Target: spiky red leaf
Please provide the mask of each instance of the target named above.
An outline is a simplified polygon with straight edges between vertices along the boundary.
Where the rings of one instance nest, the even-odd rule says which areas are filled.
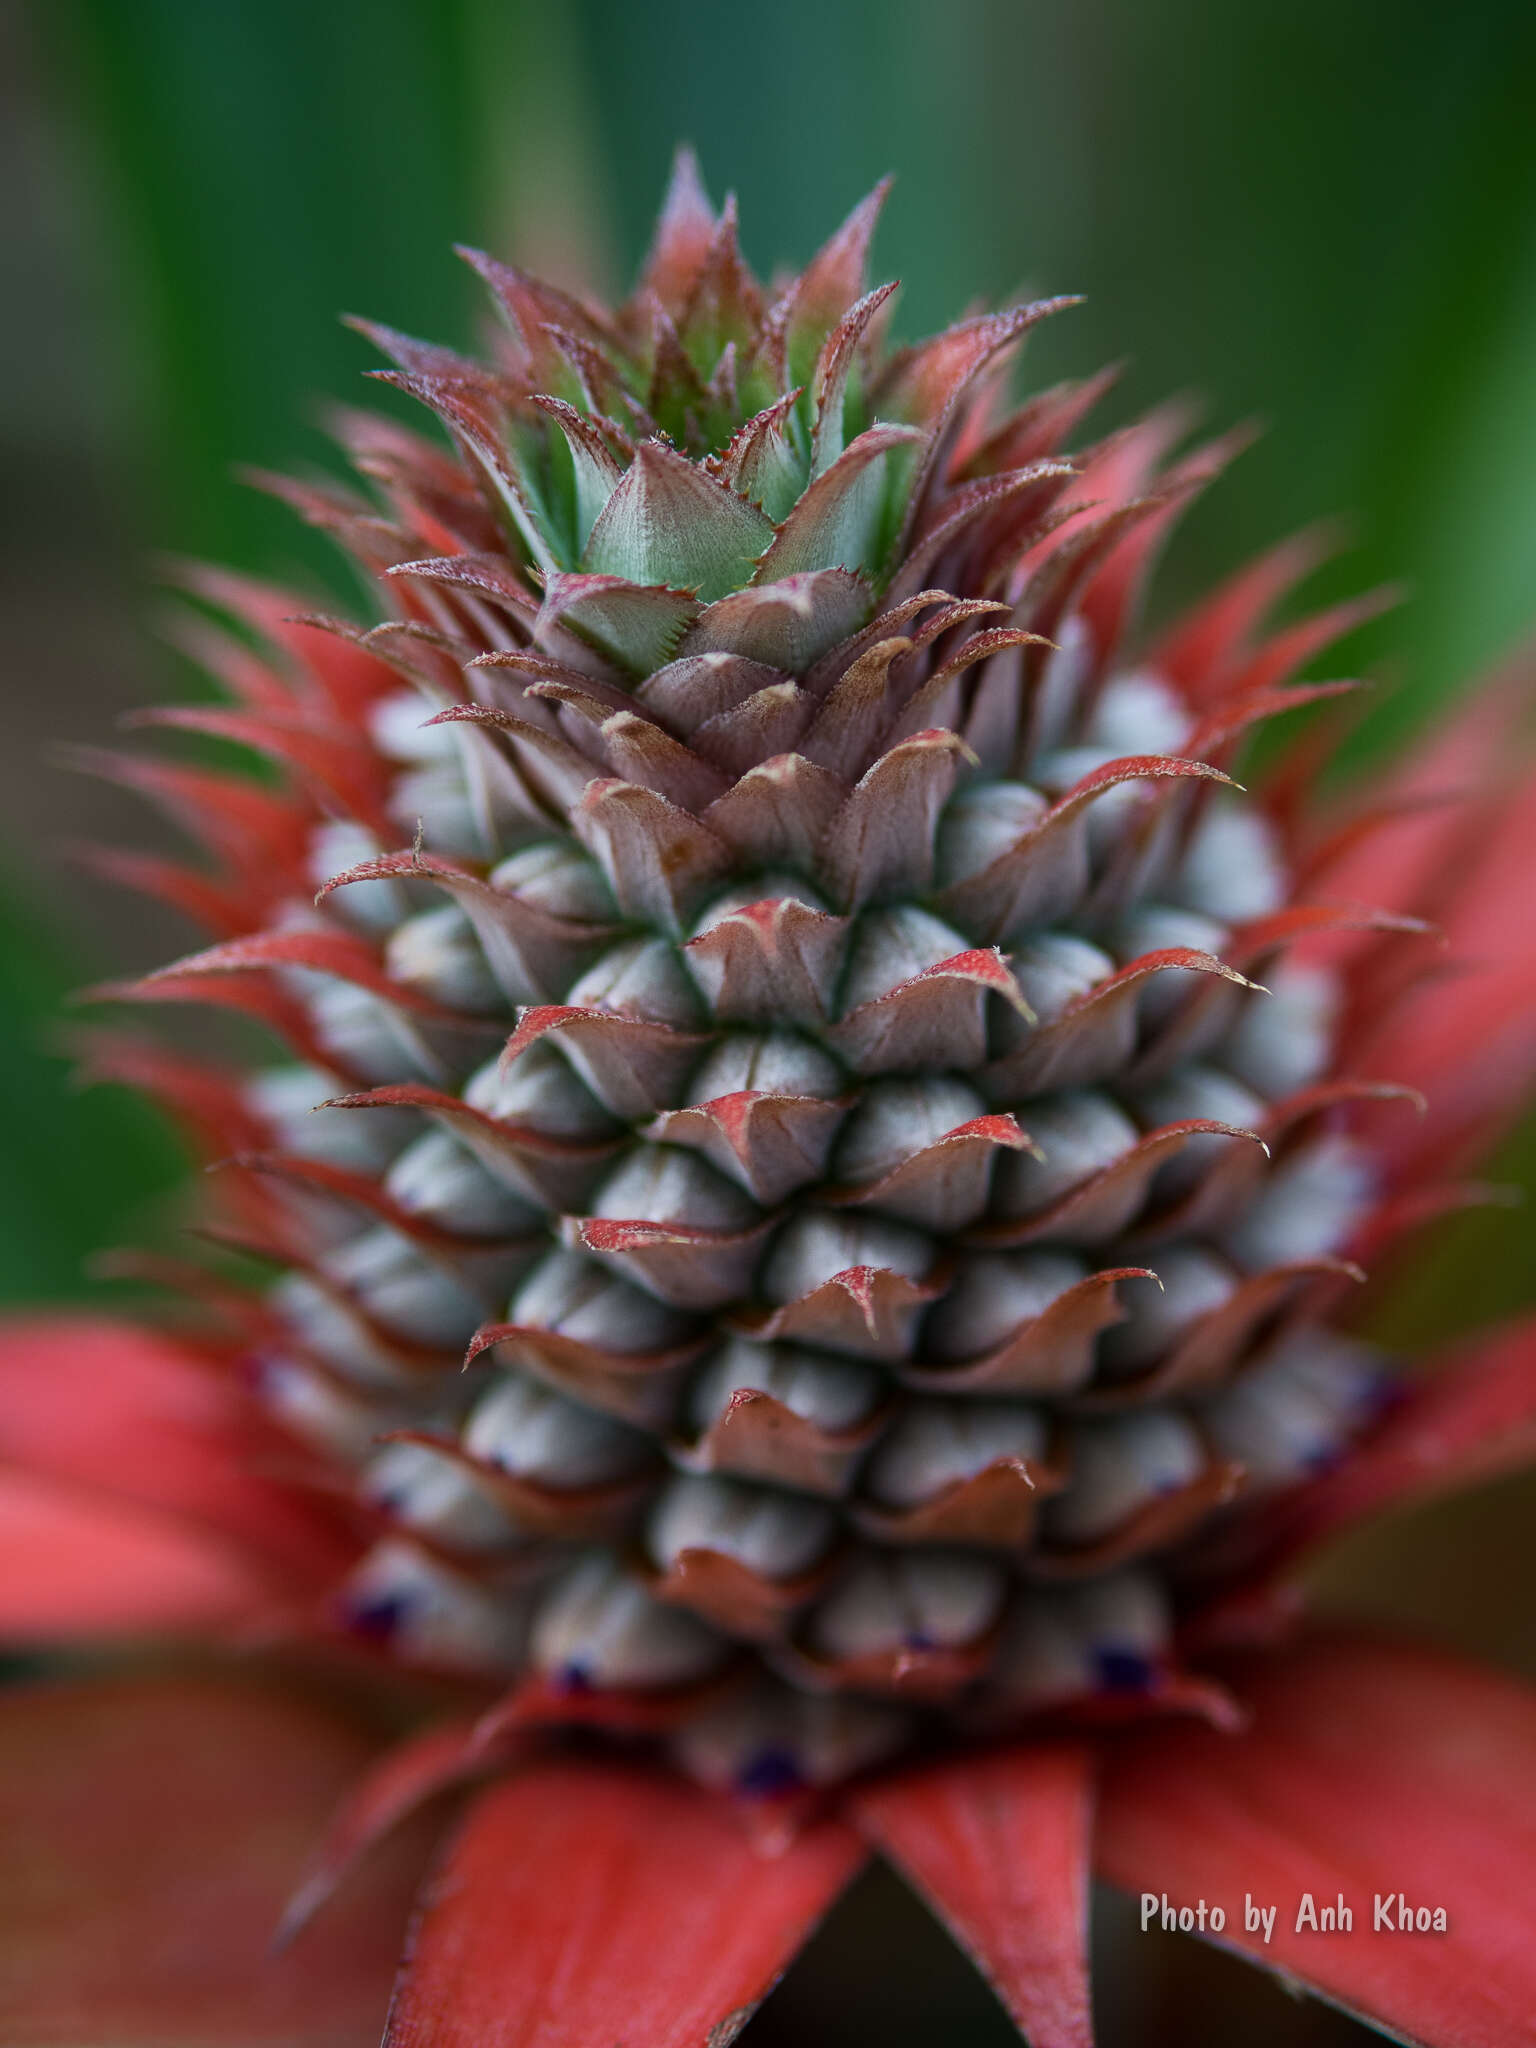
[[[1074,1746],[1043,1745],[1005,1749],[948,1762],[883,1781],[854,1795],[853,1809],[864,1832],[916,1886],[979,1965],[1034,2048],[1092,2048],[1087,1961],[1087,1890],[1091,1804],[1091,1763],[1087,1751]]]

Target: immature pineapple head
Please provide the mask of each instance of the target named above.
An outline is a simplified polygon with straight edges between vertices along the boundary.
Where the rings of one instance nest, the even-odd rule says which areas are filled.
[[[534,1673],[565,1698],[699,1694],[678,1739],[694,1770],[760,1787],[842,1774],[931,1720],[980,1728],[1086,1696],[1158,1691],[1193,1540],[1240,1496],[1293,1482],[1336,1454],[1374,1397],[1370,1358],[1310,1318],[1370,1197],[1370,1159],[1322,1118],[1336,1032],[1327,977],[1282,955],[1316,920],[1292,917],[1282,837],[1219,767],[1252,719],[1278,708],[1276,655],[1230,670],[1272,586],[1139,652],[1132,614],[1153,549],[1216,455],[1159,468],[1179,428],[1161,415],[1067,458],[1103,380],[1009,406],[1002,387],[1019,340],[1058,300],[973,319],[911,349],[886,346],[891,288],[863,290],[877,192],[798,277],[765,292],[682,158],[639,293],[608,312],[473,256],[507,318],[491,365],[367,328],[447,428],[454,452],[358,415],[343,430],[376,499],[294,491],[376,577],[388,623],[329,641],[225,583],[203,588],[307,654],[308,670],[245,688],[245,728],[294,770],[294,792],[239,820],[225,945],[149,984],[170,995],[252,969],[306,1064],[258,1075],[239,1103],[247,1230],[293,1266],[263,1311],[260,1384],[275,1415],[354,1476],[379,1536],[337,1600],[341,1619],[410,1660],[492,1674]]]

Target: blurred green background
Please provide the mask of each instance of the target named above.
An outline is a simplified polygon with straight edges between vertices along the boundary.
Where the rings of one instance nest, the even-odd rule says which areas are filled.
[[[336,567],[283,510],[234,482],[234,465],[327,465],[318,402],[360,396],[370,352],[335,321],[347,309],[452,342],[473,338],[476,296],[449,243],[475,241],[579,282],[623,280],[640,254],[675,140],[694,141],[714,189],[739,191],[748,253],[761,268],[804,257],[879,174],[897,173],[876,267],[905,281],[901,324],[911,333],[1026,284],[1088,296],[1032,344],[1032,380],[1130,358],[1117,409],[1193,391],[1219,426],[1257,415],[1269,432],[1190,522],[1168,566],[1171,599],[1319,513],[1346,516],[1355,544],[1317,583],[1324,594],[1400,579],[1411,600],[1356,639],[1347,662],[1385,681],[1349,765],[1393,746],[1536,623],[1536,9],[1510,0],[801,0],[751,9],[672,0],[46,0],[0,22],[0,163],[12,201],[0,219],[9,312],[0,329],[0,431],[8,480],[0,571],[7,723],[0,771],[0,1297],[77,1299],[88,1254],[134,1234],[176,1182],[178,1157],[146,1112],[114,1092],[72,1094],[56,1040],[63,992],[83,978],[141,967],[189,942],[173,922],[75,880],[56,859],[67,838],[147,836],[130,801],[44,763],[50,739],[103,740],[125,708],[199,685],[157,636],[153,556],[186,550],[335,590]],[[1467,1622],[1466,1574],[1531,1540],[1512,1493],[1495,1489],[1453,1524],[1429,1515],[1340,1570],[1382,1610],[1427,1605],[1505,1656],[1531,1658],[1529,1616]],[[1509,1211],[1456,1226],[1403,1319],[1412,1328],[1529,1292],[1529,1219]],[[1169,1962],[1134,1942],[1136,1995],[1111,1993],[1111,2041],[1229,2037],[1230,1964]],[[865,1916],[863,1938],[928,1955],[927,2039],[984,2041],[991,2021],[907,1922]],[[896,2038],[894,2007],[818,2027],[788,1992],[758,2024],[762,2038]],[[1349,2039],[1359,2031],[1267,1998],[1240,2022],[1248,2042]],[[1200,1968],[1207,2025],[1162,2033],[1162,1986]],[[1528,1134],[1503,1164],[1518,1173],[1536,1150]]]

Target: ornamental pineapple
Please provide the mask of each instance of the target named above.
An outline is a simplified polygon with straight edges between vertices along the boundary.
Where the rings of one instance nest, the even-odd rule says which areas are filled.
[[[374,582],[382,624],[296,618],[275,594],[209,570],[192,587],[231,627],[201,641],[234,706],[158,714],[273,756],[278,787],[143,759],[123,767],[212,846],[215,871],[118,863],[211,922],[219,943],[119,995],[225,1002],[273,1026],[296,1060],[242,1079],[111,1040],[97,1066],[159,1088],[228,1160],[216,1232],[286,1269],[270,1292],[236,1302],[263,1399],[367,1538],[325,1620],[407,1662],[539,1686],[557,1714],[649,1699],[688,1769],[761,1791],[834,1779],[925,1733],[999,1728],[1039,1709],[1178,1693],[1174,1623],[1263,1499],[1332,1460],[1379,1402],[1382,1372],[1363,1345],[1327,1327],[1374,1184],[1346,1108],[1369,1091],[1335,1080],[1344,1028],[1326,967],[1290,954],[1346,914],[1297,906],[1284,825],[1247,800],[1224,765],[1253,723],[1312,695],[1280,683],[1359,612],[1258,632],[1305,556],[1283,549],[1151,643],[1137,604],[1158,543],[1228,450],[1172,457],[1183,423],[1169,412],[1085,443],[1105,377],[1009,404],[1006,378],[1026,332],[1070,300],[1017,306],[892,349],[891,286],[864,289],[878,190],[798,276],[763,290],[683,153],[638,292],[605,310],[469,252],[505,319],[488,363],[363,325],[448,442],[348,411],[339,432],[370,493],[280,484]]]

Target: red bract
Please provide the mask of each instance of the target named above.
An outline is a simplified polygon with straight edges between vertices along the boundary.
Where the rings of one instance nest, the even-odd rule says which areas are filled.
[[[377,2023],[432,1816],[457,1796],[398,1971],[388,2043],[722,2048],[871,1852],[889,1858],[971,1952],[1036,2048],[1090,2040],[1085,1914],[1090,1870],[1139,1891],[1228,1904],[1226,1939],[1415,2041],[1490,2044],[1524,2039],[1536,1978],[1519,1915],[1536,1844],[1517,1796],[1536,1768],[1536,1709],[1518,1687],[1407,1648],[1296,1630],[1292,1582],[1322,1542],[1366,1516],[1514,1465],[1536,1443],[1536,1325],[1514,1325],[1405,1372],[1345,1327],[1362,1279],[1389,1290],[1403,1233],[1473,1191],[1457,1178],[1520,1102],[1536,1059],[1532,777],[1512,677],[1350,811],[1315,797],[1334,684],[1290,679],[1379,601],[1267,624],[1316,551],[1282,546],[1156,638],[1139,627],[1140,594],[1169,527],[1236,444],[1182,454],[1173,412],[1083,444],[1104,379],[1007,408],[1002,371],[1051,300],[888,349],[889,290],[864,291],[878,193],[776,297],[760,288],[683,158],[639,293],[606,310],[475,255],[507,324],[490,365],[368,327],[452,445],[349,414],[342,436],[372,495],[281,485],[377,583],[380,624],[327,620],[242,579],[193,570],[201,650],[234,706],[151,717],[254,747],[275,782],[138,757],[96,764],[160,802],[205,850],[201,867],[107,853],[97,864],[200,918],[211,944],[106,998],[223,1005],[271,1027],[299,1063],[242,1074],[105,1032],[86,1048],[91,1070],[159,1095],[216,1165],[201,1238],[283,1269],[264,1292],[198,1260],[140,1254],[136,1270],[184,1297],[182,1338],[72,1319],[16,1327],[0,1364],[0,1628],[14,1644],[197,1640],[271,1665],[17,1689],[0,1700],[11,1909],[0,1957],[0,2035],[20,2041],[342,2043]],[[1237,1900],[1349,1892],[1363,1924],[1348,1937],[1249,1936]],[[1302,706],[1316,717],[1252,794],[1230,772],[1246,733]],[[1433,1943],[1374,1926],[1373,1893],[1450,1916]]]

